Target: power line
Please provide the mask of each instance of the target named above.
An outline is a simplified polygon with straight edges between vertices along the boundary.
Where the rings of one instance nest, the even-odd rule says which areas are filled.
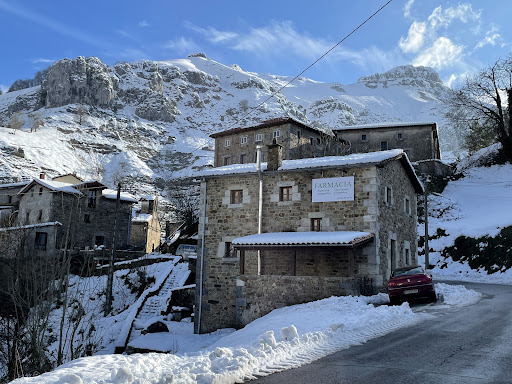
[[[272,94],[263,101],[240,118],[238,118],[238,121],[242,120],[249,116],[255,111],[269,100],[274,97],[294,81],[316,64],[347,39],[369,21],[381,11],[388,5],[393,1],[389,0],[370,16],[355,28],[327,51],[311,64],[301,72]],[[234,122],[228,129],[231,129],[235,124]]]

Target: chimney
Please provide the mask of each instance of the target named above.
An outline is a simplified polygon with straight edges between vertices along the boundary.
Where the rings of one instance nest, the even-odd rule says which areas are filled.
[[[40,175],[40,177],[38,177],[42,180],[44,180],[46,175],[45,172],[41,172]]]
[[[276,143],[275,138],[272,145],[267,145],[268,149],[267,171],[268,170],[277,170],[282,164],[282,147],[281,145]]]

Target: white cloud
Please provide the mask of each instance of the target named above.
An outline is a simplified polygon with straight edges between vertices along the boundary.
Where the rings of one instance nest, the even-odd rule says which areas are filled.
[[[456,7],[452,7],[448,8],[443,11],[442,6],[438,6],[432,13],[428,18],[428,20],[432,29],[436,29],[441,26],[448,27],[454,20],[458,20],[464,23],[468,23],[470,21],[476,21],[480,19],[481,15],[480,11],[475,12],[472,8],[472,5],[468,3],[463,3],[465,4],[460,4]]]
[[[34,64],[41,64],[39,63],[46,64],[52,64],[57,60],[52,59],[38,58],[37,59],[33,59],[32,62]]]
[[[192,52],[200,50],[200,47],[192,40],[185,37],[181,37],[174,40],[169,41],[165,46],[165,48],[174,50],[178,53],[182,54],[184,53],[188,54]]]
[[[148,27],[151,25],[145,20],[141,20],[138,24],[138,26],[142,28]]]
[[[410,27],[406,38],[400,38],[399,45],[403,52],[417,52],[422,46],[424,42],[424,37],[426,30],[426,23],[420,22],[415,21]]]
[[[435,68],[439,70],[450,65],[457,63],[460,59],[464,46],[455,44],[447,37],[439,37],[430,47],[426,49],[413,60],[413,65],[418,66],[427,66]]]
[[[188,28],[203,35],[205,39],[215,44],[227,42],[232,40],[238,37],[238,33],[227,31],[220,31],[212,27],[203,28],[195,25],[189,22],[186,22],[185,25]]]
[[[452,73],[448,78],[449,79],[444,80],[443,82],[447,87],[452,88],[452,86],[454,83],[458,78],[458,76]]]
[[[413,4],[415,0],[408,0],[404,7],[404,17],[409,18],[411,17],[411,15],[410,11]]]
[[[239,36],[236,42],[233,46],[234,50],[248,51],[260,54],[268,54],[269,52],[283,54],[288,54],[292,53],[299,56],[310,58],[317,57],[323,54],[335,44],[326,41],[322,39],[316,39],[300,33],[295,30],[291,22],[281,22],[279,23],[273,23],[266,27],[258,28],[254,28],[247,34],[243,36]]]
[[[492,29],[487,32],[485,37],[480,41],[476,44],[475,49],[478,49],[483,47],[487,45],[495,46],[499,41],[502,41],[502,37],[498,32],[497,34],[497,30],[494,26]]]

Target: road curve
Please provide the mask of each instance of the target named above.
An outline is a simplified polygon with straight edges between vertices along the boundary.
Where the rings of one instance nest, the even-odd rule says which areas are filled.
[[[259,383],[294,384],[302,383],[373,384],[427,383],[446,384],[512,384],[512,286],[456,282],[459,284],[482,293],[483,297],[479,303],[465,307],[450,307],[442,304],[428,305],[412,305],[413,310],[433,315],[431,319],[426,320],[414,326],[403,328],[384,336],[333,354],[303,367],[278,373],[255,380]]]

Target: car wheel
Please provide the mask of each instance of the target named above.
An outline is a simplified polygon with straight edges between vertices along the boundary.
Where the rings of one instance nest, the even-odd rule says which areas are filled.
[[[400,303],[400,301],[395,298],[390,298],[390,305],[399,305]]]
[[[436,303],[437,301],[437,297],[436,293],[433,293],[430,298],[431,300],[431,302]]]

